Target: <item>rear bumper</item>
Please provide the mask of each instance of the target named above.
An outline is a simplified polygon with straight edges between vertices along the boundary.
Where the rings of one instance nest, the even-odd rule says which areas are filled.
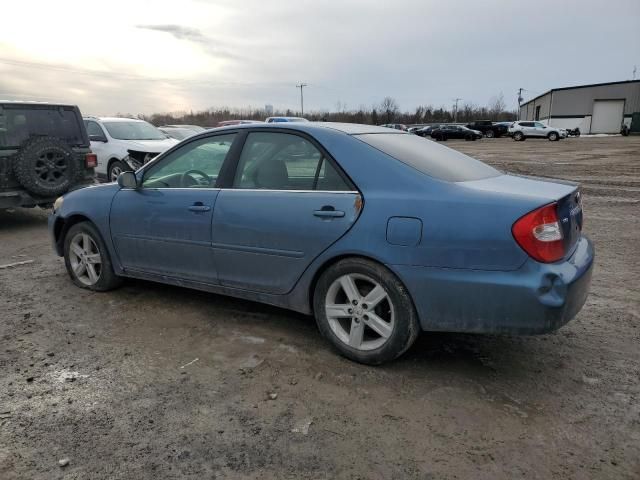
[[[52,205],[58,196],[48,197],[33,196],[26,190],[18,188],[14,190],[0,191],[0,208],[30,207],[43,206],[48,206]],[[93,177],[89,178],[85,178],[81,183],[74,184],[66,193],[75,190],[86,187],[95,183]]]
[[[422,330],[481,333],[528,334],[546,333],[557,329],[575,317],[585,303],[590,286],[594,255],[594,249],[589,239],[583,236],[577,244],[573,254],[568,260],[552,264],[542,264],[530,259],[518,270],[508,272],[448,269],[395,265],[391,267],[405,283],[412,297],[420,318]]]

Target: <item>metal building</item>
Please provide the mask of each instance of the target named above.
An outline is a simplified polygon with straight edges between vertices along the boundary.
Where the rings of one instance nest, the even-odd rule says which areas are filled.
[[[640,132],[640,80],[624,81],[586,85],[553,89],[522,104],[520,108],[519,120],[536,120],[557,128],[579,128],[581,132],[586,134],[605,133],[620,133],[623,122],[633,130]]]

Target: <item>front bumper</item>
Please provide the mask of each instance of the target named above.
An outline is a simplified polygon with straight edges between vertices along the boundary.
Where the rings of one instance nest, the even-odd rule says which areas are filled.
[[[594,256],[594,250],[589,238],[582,236],[569,259],[553,264],[543,264],[530,259],[518,270],[508,272],[450,269],[395,265],[391,267],[405,283],[414,301],[423,330],[480,333],[527,334],[546,333],[557,329],[575,317],[585,303],[590,285]]]

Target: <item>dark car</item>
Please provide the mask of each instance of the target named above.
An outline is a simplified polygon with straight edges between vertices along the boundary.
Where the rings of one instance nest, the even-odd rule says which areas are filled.
[[[495,123],[488,120],[478,120],[480,121],[475,121],[468,124],[465,127],[482,132],[482,134],[488,138],[500,137],[508,134],[508,126],[513,122],[497,122]]]
[[[74,192],[61,197],[48,220],[57,255],[63,256],[72,281],[79,287],[101,292],[117,287],[128,276],[245,298],[315,315],[320,331],[341,354],[362,363],[377,364],[397,358],[411,346],[420,330],[522,334],[544,333],[561,327],[579,312],[588,294],[594,255],[592,244],[582,233],[582,202],[578,184],[509,175],[441,144],[393,129],[353,124],[291,122],[276,124],[251,124],[220,128],[188,138],[134,172],[123,172],[116,182]]]
[[[449,139],[463,139],[469,141],[474,141],[483,137],[483,134],[477,130],[473,130],[461,125],[442,125],[437,128],[431,130],[430,135],[433,138],[440,141],[445,141]]]
[[[423,137],[429,137],[431,134],[432,130],[439,127],[439,125],[428,125],[430,126],[425,126],[416,128],[410,133]]]
[[[78,106],[32,102],[0,101],[0,208],[47,206],[51,206],[57,197],[69,191],[94,182],[94,168],[97,162],[97,156],[91,152],[88,136]]]

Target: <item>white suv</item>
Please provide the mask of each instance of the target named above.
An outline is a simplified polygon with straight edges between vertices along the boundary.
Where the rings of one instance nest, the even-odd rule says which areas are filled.
[[[91,149],[97,156],[96,176],[101,180],[116,181],[120,173],[124,171],[134,171],[159,154],[167,150],[178,143],[178,140],[170,138],[148,122],[142,120],[126,118],[96,117],[84,117],[84,121],[90,141]]]
[[[566,130],[547,126],[537,121],[516,121],[509,127],[508,132],[511,137],[516,141],[523,141],[527,138],[546,138],[551,141],[556,141],[567,137],[567,133]]]

